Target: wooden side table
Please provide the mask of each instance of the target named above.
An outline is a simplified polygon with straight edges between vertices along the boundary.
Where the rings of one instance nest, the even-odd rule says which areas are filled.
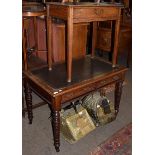
[[[22,22],[23,30],[22,34],[23,48],[23,54],[24,64],[24,68],[26,71],[28,67],[27,60],[27,52],[28,44],[27,39],[28,35],[27,37],[27,32],[29,28],[28,23],[29,23],[29,19],[33,19],[34,27],[35,44],[35,50],[38,50],[38,46],[37,42],[38,44],[37,38],[38,40],[37,33],[37,17],[44,16],[46,16],[46,10],[45,6],[39,3],[34,3],[36,2],[30,3],[28,2],[26,3],[27,2],[23,3],[22,8]]]
[[[52,110],[52,119],[53,129],[54,145],[57,152],[59,151],[60,143],[60,113],[62,105],[67,102],[72,101],[77,99],[75,98],[81,97],[112,84],[115,84],[115,106],[116,116],[118,114],[122,90],[122,84],[124,80],[125,76],[125,72],[127,71],[127,68],[121,67],[112,68],[112,65],[103,61],[98,58],[94,57],[93,60],[90,56],[86,56],[85,58],[77,60],[73,60],[72,82],[68,83],[65,79],[67,76],[65,64],[66,63],[54,65],[51,71],[48,70],[48,65],[47,67],[43,67],[39,69],[28,71],[24,71],[24,75],[25,79],[24,83],[25,87],[25,96],[28,109],[28,115],[30,125],[33,119],[32,106],[32,98],[31,91],[35,92],[39,96],[46,102],[48,103]]]
[[[46,3],[47,9],[47,17],[48,19],[47,24],[50,30],[51,30],[52,22],[51,18],[57,18],[62,19],[67,21],[67,34],[68,32],[67,39],[67,81],[70,82],[72,81],[72,61],[73,41],[73,24],[76,23],[93,22],[93,27],[92,48],[92,57],[94,57],[94,52],[96,36],[96,32],[97,21],[115,20],[115,28],[114,47],[112,65],[114,68],[116,65],[117,55],[118,49],[119,31],[120,27],[120,23],[122,4],[114,3],[101,3],[81,2],[77,3],[69,2],[62,3],[54,2],[48,2]],[[52,62],[51,57],[52,49],[52,45],[49,45],[48,50],[49,48],[48,56],[49,70],[53,69],[52,68]],[[53,38],[51,37],[52,35],[52,31],[50,31],[48,35],[48,39],[50,43]]]

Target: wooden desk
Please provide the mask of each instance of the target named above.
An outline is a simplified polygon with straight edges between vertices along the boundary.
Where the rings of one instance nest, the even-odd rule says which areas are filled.
[[[71,83],[72,77],[72,61],[73,41],[73,25],[74,23],[93,22],[93,28],[92,53],[92,57],[94,56],[94,52],[96,36],[96,33],[95,33],[97,21],[116,20],[115,27],[114,47],[112,65],[114,67],[116,66],[116,62],[117,56],[119,34],[120,24],[120,18],[122,5],[117,3],[101,3],[81,2],[77,3],[67,2],[63,3],[53,2],[48,2],[50,3],[46,3],[47,9],[47,15],[48,21],[47,19],[48,33],[48,42],[51,42],[52,37],[51,25],[52,27],[52,22],[51,18],[59,18],[67,21],[67,33],[68,31],[67,38],[67,81]],[[49,70],[53,69],[52,68],[52,59],[51,61],[52,46],[50,43],[48,46],[48,56]]]
[[[63,103],[75,100],[76,98],[84,96],[92,92],[103,88],[108,85],[115,84],[115,106],[116,114],[118,113],[122,89],[122,84],[124,80],[127,68],[123,67],[119,67],[113,68],[111,64],[106,63],[98,58],[94,57],[86,56],[85,58],[77,60],[73,60],[73,65],[72,82],[68,83],[65,79],[67,76],[65,64],[61,64],[53,65],[53,69],[50,71],[48,70],[48,66],[33,70],[29,71],[24,71],[24,75],[25,79],[24,83],[25,87],[25,97],[27,105],[29,122],[31,125],[33,119],[32,108],[32,97],[31,92],[33,91],[51,106],[52,112],[52,120],[53,128],[54,144],[57,152],[59,151],[60,143],[60,111]]]

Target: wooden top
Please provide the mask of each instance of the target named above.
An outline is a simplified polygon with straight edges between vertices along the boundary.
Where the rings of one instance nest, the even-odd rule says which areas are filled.
[[[45,11],[46,9],[44,5],[42,4],[35,3],[33,4],[25,3],[22,7],[22,11],[25,12],[36,12]]]
[[[24,17],[28,17],[39,16],[46,15],[46,9],[45,5],[38,3],[24,3],[22,6],[22,16]]]
[[[111,64],[103,61],[98,58],[92,58],[88,56],[85,57],[87,58],[83,58],[78,60],[73,60],[73,65],[72,82],[70,83],[68,83],[66,79],[67,79],[66,66],[64,63],[60,64],[53,65],[52,70],[53,71],[49,71],[48,68],[49,67],[43,67],[39,69],[31,71],[28,76],[30,75],[34,81],[35,80],[38,81],[38,79],[44,83],[51,87],[51,92],[53,88],[53,90],[57,90],[62,89],[68,87],[72,87],[75,85],[81,85],[81,84],[86,82],[91,81],[105,77],[112,76],[116,75],[127,70],[126,68],[122,66],[115,68],[113,68]],[[36,79],[34,78],[37,77]]]
[[[50,4],[59,6],[63,6],[74,7],[72,6],[76,7],[80,6],[78,7],[91,6],[93,7],[94,5],[96,7],[107,6],[112,7],[110,6],[119,7],[123,7],[123,4],[122,3],[110,2],[99,3],[91,2],[66,2],[62,3],[58,2],[46,2],[46,4],[50,5]]]

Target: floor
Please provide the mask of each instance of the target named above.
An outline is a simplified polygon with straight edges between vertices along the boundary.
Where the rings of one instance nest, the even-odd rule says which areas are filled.
[[[57,155],[55,154],[62,155],[88,155],[90,151],[97,147],[97,146],[117,131],[124,126],[130,122],[132,122],[132,72],[131,65],[128,71],[127,70],[126,78],[127,84],[124,86],[120,105],[120,111],[118,115],[116,120],[104,126],[101,126],[97,128],[89,134],[74,144],[70,144],[64,140],[62,136],[61,137],[61,141],[60,152],[58,153],[57,154],[53,145],[53,140],[52,129],[49,117],[50,115],[50,111],[47,105],[38,108],[33,110],[34,116],[32,125],[28,125],[27,113],[24,119],[23,117],[22,130],[23,128],[22,137],[22,149],[23,155]],[[33,102],[34,104],[41,100],[35,95],[33,93]],[[122,59],[122,57],[119,57],[119,61],[121,64],[125,64],[125,59]],[[111,93],[107,95],[112,102],[113,100],[113,93]]]

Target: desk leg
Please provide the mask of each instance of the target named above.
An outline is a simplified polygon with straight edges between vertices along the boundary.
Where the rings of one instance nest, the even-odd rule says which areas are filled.
[[[92,40],[92,46],[91,57],[94,57],[96,44],[97,36],[97,22],[93,22],[93,27]]]
[[[52,20],[50,16],[47,16],[47,25],[46,23],[47,27],[47,41],[48,55],[48,66],[49,70],[52,70],[52,54],[53,50],[52,52],[53,47],[52,49],[53,45],[53,39],[52,41],[53,35],[52,31],[53,29],[52,24]]]
[[[58,98],[54,98],[52,104],[52,124],[53,130],[54,144],[56,151],[57,152],[61,151],[60,150],[59,148],[60,146],[60,113],[61,107],[60,109],[61,105],[61,99],[59,96]]]
[[[116,19],[115,28],[114,41],[114,48],[113,55],[112,66],[115,67],[116,67],[117,59],[118,50],[119,38],[120,24],[120,20],[121,16],[117,21]],[[120,17],[121,14],[121,9],[119,15]]]
[[[118,81],[117,83],[116,81],[115,88],[115,108],[116,116],[118,114],[119,110],[120,101],[122,92],[122,87],[123,81]]]
[[[73,8],[70,8],[69,10],[69,14],[67,22],[67,33],[68,31],[67,38],[67,82],[71,82],[72,78],[71,80],[72,76],[72,60],[73,44]]]
[[[60,112],[58,111],[54,111],[53,114],[53,119],[52,123],[53,127],[54,143],[54,145],[57,153],[58,152],[61,150],[59,149],[60,145]]]
[[[28,81],[27,83],[25,79],[24,83],[25,93],[25,99],[28,113],[29,124],[32,124],[33,115],[32,110],[32,94],[31,96],[32,91],[29,86]]]

